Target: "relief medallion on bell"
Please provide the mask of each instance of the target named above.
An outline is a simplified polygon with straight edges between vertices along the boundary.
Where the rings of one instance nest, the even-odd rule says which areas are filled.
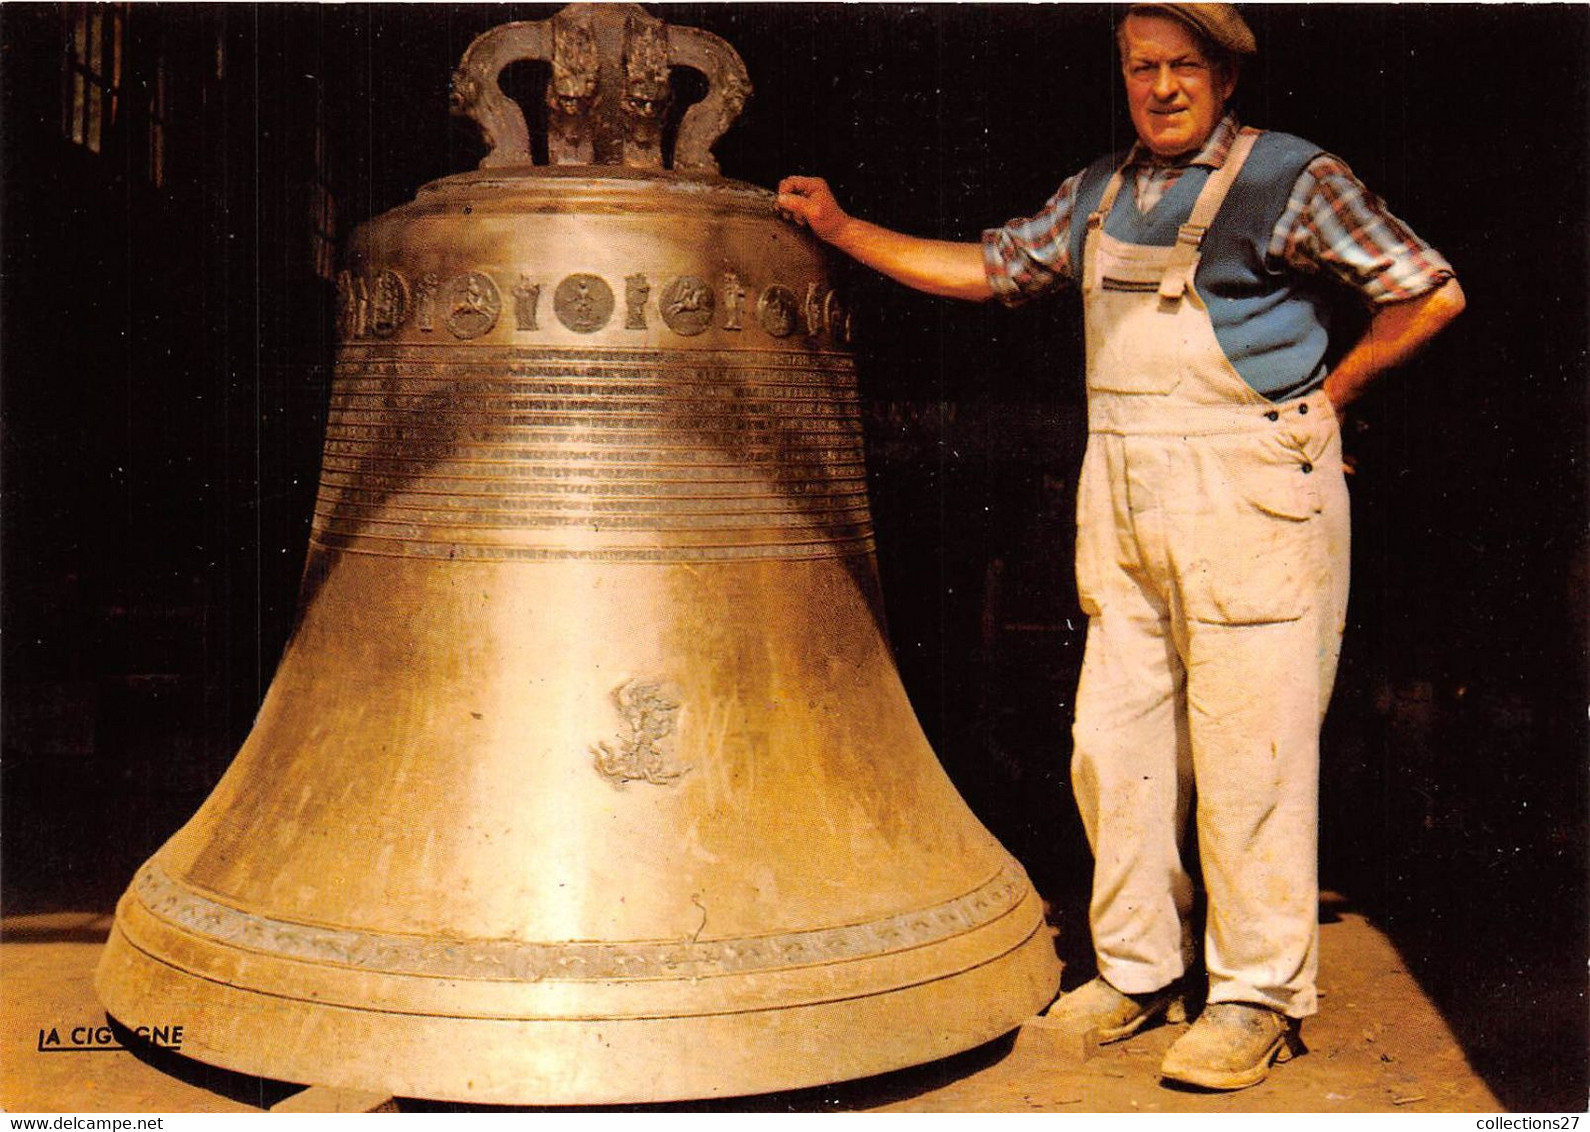
[[[673,330],[682,336],[695,336],[706,330],[711,323],[716,305],[715,295],[710,285],[697,276],[681,276],[672,280],[664,287],[659,304],[663,320]]]
[[[757,320],[765,331],[774,337],[783,338],[793,333],[797,326],[799,303],[794,292],[782,285],[772,285],[763,290],[757,305]]]
[[[558,286],[554,295],[554,312],[565,327],[578,333],[593,333],[606,326],[614,310],[615,302],[612,290],[602,278],[593,274],[579,273],[567,277]]]
[[[496,324],[501,308],[501,299],[497,288],[490,276],[478,271],[471,271],[456,276],[447,283],[444,299],[446,327],[456,337],[462,339],[476,338],[490,331]]]

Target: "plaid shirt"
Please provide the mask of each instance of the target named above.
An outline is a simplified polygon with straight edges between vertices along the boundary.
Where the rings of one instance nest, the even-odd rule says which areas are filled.
[[[1404,301],[1430,292],[1455,275],[1449,263],[1388,210],[1383,201],[1367,189],[1339,158],[1324,153],[1309,164],[1296,182],[1268,243],[1267,257],[1305,275],[1325,274],[1348,286],[1372,305]],[[1068,178],[1038,214],[982,233],[985,268],[995,294],[1010,304],[1076,280],[1079,265],[1072,263],[1071,242],[1073,214],[1082,174]],[[1125,161],[1138,209],[1149,211],[1191,164],[1221,168],[1240,130],[1235,116],[1227,115],[1191,159],[1165,162],[1137,142]]]

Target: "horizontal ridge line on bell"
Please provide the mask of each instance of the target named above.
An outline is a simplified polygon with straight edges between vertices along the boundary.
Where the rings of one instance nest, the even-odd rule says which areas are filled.
[[[797,464],[769,459],[762,462],[693,461],[621,460],[551,459],[549,453],[539,453],[532,459],[477,460],[450,455],[436,458],[408,457],[367,452],[357,453],[325,453],[322,462],[322,474],[409,482],[420,478],[432,482],[523,484],[576,480],[588,482],[639,482],[659,485],[766,484],[768,470],[777,468],[779,484],[827,483],[833,480],[865,479],[867,470],[861,458],[813,459],[810,453]],[[474,466],[483,469],[480,475],[466,474]],[[393,471],[377,469],[376,464],[393,466]]]
[[[704,449],[678,448],[671,451],[693,457],[659,459],[657,447],[635,448],[608,445],[599,449],[571,449],[567,447],[528,448],[478,444],[431,445],[442,451],[429,452],[423,444],[403,452],[393,451],[389,445],[372,446],[371,442],[351,439],[326,443],[325,458],[358,461],[354,471],[374,462],[430,468],[444,462],[449,467],[475,465],[513,467],[553,463],[563,467],[656,468],[659,472],[691,468],[733,469],[748,465],[756,469],[783,467],[798,459],[800,467],[836,468],[846,466],[866,468],[859,444],[840,447],[807,447],[792,453],[787,449],[747,445],[726,453],[722,448]]]
[[[487,413],[466,404],[358,407],[332,403],[327,420],[346,425],[368,424],[410,427],[414,418],[430,423],[434,432],[447,423],[470,424],[509,428],[578,426],[596,429],[629,429],[651,425],[671,432],[700,433],[761,430],[793,425],[808,432],[815,429],[842,431],[844,426],[861,427],[853,407],[841,406],[827,412],[804,411],[798,416],[762,406],[740,406],[729,409],[682,404],[656,409],[614,405],[586,408],[558,406],[550,409],[494,408]]]
[[[629,492],[608,492],[591,485],[539,485],[541,489],[488,492],[463,492],[426,484],[397,487],[323,482],[319,498],[329,504],[345,504],[377,510],[384,506],[482,510],[523,510],[543,505],[554,510],[614,508],[704,510],[728,511],[741,508],[743,513],[808,510],[814,506],[826,509],[864,507],[868,501],[864,483],[857,481],[842,488],[823,486],[813,490],[703,493],[687,491],[659,492],[644,484]]]
[[[443,418],[436,414],[420,417],[417,425],[411,415],[391,422],[381,420],[381,411],[333,408],[327,417],[327,428],[382,428],[412,433],[421,429],[434,436],[443,435],[447,425],[521,431],[543,430],[562,435],[573,429],[586,429],[594,434],[654,431],[665,437],[721,434],[736,441],[745,433],[785,435],[820,434],[862,435],[862,423],[857,415],[797,417],[777,414],[717,414],[698,423],[677,424],[655,414],[631,413],[577,413],[503,414],[463,413],[454,418]],[[377,418],[372,421],[349,419],[359,415]]]
[[[454,435],[419,439],[342,437],[327,439],[325,454],[362,459],[418,460],[429,464],[439,460],[494,463],[593,461],[621,465],[659,462],[659,453],[669,466],[687,463],[678,454],[694,455],[702,466],[716,466],[724,457],[745,455],[757,460],[860,463],[865,459],[859,439],[829,430],[811,432],[799,447],[784,442],[803,438],[761,435],[725,438],[735,442],[727,453],[723,444],[595,444],[583,443],[580,434],[571,432],[529,432],[525,435],[486,439],[468,439]],[[393,439],[409,440],[409,447],[399,450],[392,447]],[[635,432],[619,433],[628,442],[636,439]],[[474,454],[483,452],[495,454],[483,460]]]
[[[336,364],[330,372],[337,383],[392,381],[406,381],[427,385],[449,382],[515,391],[543,386],[549,389],[586,386],[599,393],[653,387],[684,389],[774,389],[798,391],[852,391],[858,386],[856,375],[850,370],[774,369],[759,367],[724,367],[590,366],[562,371],[513,363],[495,363],[471,366],[440,362],[399,361],[359,364],[345,361]]]
[[[718,563],[815,561],[872,556],[877,548],[872,533],[845,539],[833,538],[803,542],[681,545],[662,547],[617,544],[599,548],[584,546],[531,546],[408,539],[363,535],[349,536],[312,529],[309,544],[325,550],[387,558],[458,562],[541,562],[574,561],[613,564],[666,565],[698,563]]]
[[[734,381],[751,386],[768,385],[801,388],[831,384],[846,388],[858,380],[853,366],[836,366],[702,363],[693,365],[644,361],[630,363],[616,360],[578,362],[565,360],[562,365],[534,365],[530,359],[502,358],[413,358],[361,359],[343,357],[333,363],[330,372],[336,377],[364,375],[411,378],[415,380],[439,380],[460,375],[529,380],[580,381],[617,384],[644,381],[666,381],[686,385],[720,386]]]
[[[374,461],[394,462],[423,469],[476,464],[506,467],[540,464],[559,467],[655,468],[661,472],[690,468],[728,468],[736,466],[734,460],[762,473],[783,470],[808,474],[841,467],[865,468],[861,445],[850,438],[819,434],[787,438],[788,444],[736,444],[728,437],[717,443],[695,445],[647,443],[643,434],[619,433],[622,444],[583,435],[563,437],[538,434],[492,438],[492,442],[470,442],[433,438],[338,436],[333,450],[329,442],[324,455],[358,463],[355,471]],[[844,447],[835,447],[836,438]]]
[[[596,393],[565,397],[531,396],[509,393],[479,394],[455,389],[443,394],[332,390],[330,408],[344,412],[461,413],[478,417],[483,410],[500,416],[509,413],[597,412],[604,416],[620,413],[684,418],[689,413],[709,413],[718,417],[775,413],[808,413],[814,417],[853,417],[860,411],[860,397],[786,397],[782,399],[739,397],[667,397]]]
[[[725,432],[768,431],[782,426],[789,431],[822,431],[839,432],[861,429],[859,414],[849,405],[831,413],[788,413],[771,407],[749,406],[698,408],[692,417],[689,405],[659,412],[642,411],[626,406],[607,406],[597,409],[544,410],[540,411],[456,408],[440,405],[415,409],[365,408],[331,404],[327,423],[364,423],[358,418],[373,419],[369,423],[385,423],[382,418],[390,415],[393,427],[412,428],[415,416],[422,422],[435,421],[430,430],[438,433],[444,425],[476,425],[480,427],[549,428],[587,427],[596,430],[629,430],[651,427],[668,434]]]
[[[575,465],[529,469],[519,466],[515,475],[496,474],[470,477],[450,472],[442,476],[425,470],[402,474],[375,471],[362,464],[349,466],[323,461],[321,481],[342,486],[380,486],[426,493],[513,494],[521,492],[590,493],[605,489],[616,495],[652,493],[676,495],[698,491],[720,497],[761,495],[768,491],[768,477],[751,474],[730,477],[718,474],[664,478],[652,466],[617,473]],[[819,494],[833,485],[847,484],[842,494],[865,490],[865,469],[857,465],[846,473],[827,467],[813,474],[799,476],[780,474],[775,481],[778,488],[798,493],[810,490]],[[708,472],[719,473],[719,466],[706,465]]]
[[[469,438],[404,426],[360,423],[343,424],[333,421],[326,424],[327,441],[380,445],[403,444],[427,444],[443,449],[443,454],[487,444],[497,447],[512,443],[581,446],[596,450],[607,448],[635,449],[659,453],[701,451],[708,443],[713,448],[737,452],[748,438],[787,441],[779,450],[781,457],[801,459],[804,450],[793,446],[800,440],[832,446],[836,440],[848,440],[859,446],[863,438],[859,424],[846,422],[846,427],[804,427],[776,431],[771,427],[704,434],[700,431],[647,429],[642,427],[601,429],[573,426],[563,431],[525,426],[503,426],[482,431],[502,434]],[[677,443],[680,439],[694,443]]]
[[[421,512],[426,517],[412,517],[390,511],[364,513],[343,509],[328,513],[316,507],[313,526],[324,531],[346,530],[360,536],[373,527],[394,527],[414,532],[414,539],[424,530],[462,532],[573,529],[588,531],[593,538],[612,533],[679,534],[694,532],[744,531],[747,536],[761,534],[772,536],[816,529],[831,537],[836,534],[853,536],[873,531],[869,513],[852,510],[810,514],[792,513],[785,523],[754,522],[755,514],[700,514],[673,516],[662,514],[564,514],[532,513],[520,517],[511,512],[466,512],[456,516]]]
[[[1022,889],[1025,874],[1013,859],[1007,859],[981,882],[938,904],[901,911],[883,920],[930,915],[946,905],[972,900],[979,907],[987,906],[990,895],[1007,894],[1010,888]],[[156,859],[151,859],[135,879],[135,884],[145,879],[145,873],[153,874],[148,879],[169,897],[176,888],[217,909],[244,917],[253,916],[221,893],[202,884],[174,879],[167,874]],[[652,937],[623,942],[634,945],[679,946],[688,942],[698,947],[703,941],[669,937]],[[704,944],[728,941],[781,939],[790,934],[805,934],[804,933],[764,932],[742,937],[710,937]],[[342,931],[333,924],[303,919],[278,919],[271,922],[298,927]],[[864,927],[884,921],[859,919],[805,931],[818,932]],[[613,941],[600,939],[540,941],[555,946],[581,945],[614,946]],[[394,932],[375,933],[388,938],[422,940],[438,939],[421,929],[406,933]],[[147,910],[158,911],[143,898],[144,891],[140,891],[139,898]],[[494,941],[518,944],[522,941],[498,937]],[[462,939],[454,942],[472,942],[478,940]]]
[[[846,351],[803,349],[712,348],[708,349],[676,348],[668,349],[578,344],[564,347],[510,345],[497,342],[404,341],[387,344],[364,343],[340,345],[335,364],[340,366],[359,359],[401,361],[405,352],[432,354],[445,351],[461,355],[458,359],[447,358],[447,366],[483,365],[489,361],[584,363],[598,365],[654,365],[666,369],[707,366],[724,370],[757,369],[788,369],[796,372],[827,368],[840,373],[855,373],[854,356]]]
[[[522,544],[527,533],[538,533],[548,537],[559,536],[552,545],[586,545],[606,539],[614,546],[637,550],[651,549],[653,542],[642,541],[642,536],[672,538],[671,547],[771,547],[775,545],[814,545],[874,537],[870,518],[832,523],[716,523],[698,523],[694,525],[650,526],[620,521],[592,521],[587,516],[533,523],[447,523],[362,516],[358,523],[332,523],[331,517],[315,513],[309,532],[326,536],[443,545],[470,545],[474,547],[509,547]],[[470,539],[469,534],[501,533],[500,539]],[[742,537],[724,537],[737,532]]]
[[[404,381],[426,385],[454,382],[524,387],[542,383],[548,386],[588,385],[601,392],[653,385],[679,389],[818,390],[850,391],[860,384],[854,370],[843,369],[724,366],[667,367],[655,365],[620,366],[614,364],[550,367],[498,360],[468,364],[449,359],[366,362],[344,359],[325,370],[337,384],[349,381]]]
[[[858,417],[861,407],[860,397],[795,399],[669,398],[598,394],[581,397],[522,397],[505,393],[483,397],[451,390],[444,394],[375,392],[353,393],[336,390],[327,404],[332,411],[497,418],[528,414],[574,414],[596,419],[625,415],[671,418],[690,417],[730,418],[764,416],[806,416],[831,420]]]
[[[858,496],[866,494],[865,470],[814,469],[811,474],[732,478],[645,475],[594,478],[584,477],[576,467],[561,475],[546,473],[537,476],[459,477],[428,468],[394,476],[362,468],[348,470],[327,467],[322,470],[321,487],[341,493],[352,491],[371,493],[478,498],[599,498],[724,500],[772,498],[815,499]]]
[[[789,369],[762,367],[679,367],[594,365],[562,371],[513,363],[465,365],[438,361],[394,361],[362,364],[343,360],[330,370],[336,383],[402,380],[423,384],[447,382],[505,388],[511,391],[545,385],[548,389],[585,385],[600,393],[648,387],[722,389],[726,388],[851,391],[858,385],[852,370]]]
[[[772,1005],[758,1003],[735,1006],[671,1006],[667,1009],[619,1009],[558,1012],[544,1008],[509,1014],[497,1009],[470,1012],[376,1006],[364,1001],[292,995],[280,990],[236,984],[203,971],[194,970],[150,954],[123,933],[126,944],[156,962],[188,976],[250,995],[359,1013],[366,1016],[407,1017],[474,1023],[581,1025],[612,1026],[632,1023],[691,1021],[701,1019],[769,1016],[812,1008],[888,997],[916,987],[930,986],[1000,962],[1033,940],[1045,926],[1040,919],[1022,936],[997,952],[978,956],[975,961],[937,968],[922,977],[879,983],[848,991],[835,991],[829,978],[825,992],[787,995]],[[811,972],[836,970],[841,963],[870,963],[898,957],[901,951],[792,965],[770,971],[738,971],[703,976],[677,972],[655,977],[620,980],[530,980],[510,978],[472,979],[468,982],[489,986],[506,984],[517,989],[565,985],[571,982],[598,982],[629,988],[660,984],[697,984],[710,979],[789,977]],[[326,962],[302,961],[320,968],[333,968],[385,978],[458,980],[454,977],[378,971]],[[956,943],[958,936],[921,945],[924,949],[936,943]]]
[[[421,422],[346,421],[333,418],[326,425],[328,440],[377,445],[421,443],[448,449],[484,444],[550,444],[560,446],[567,456],[570,448],[625,448],[667,453],[720,450],[739,451],[744,444],[759,441],[765,446],[774,446],[781,456],[800,460],[812,446],[860,445],[864,435],[859,421],[803,422],[797,427],[787,427],[776,421],[766,421],[757,427],[678,429],[658,428],[655,421],[614,422],[608,425],[586,421],[571,421],[566,424],[481,422],[478,428],[443,429]]]
[[[783,1013],[889,997],[917,987],[925,987],[999,963],[1033,941],[1044,927],[1041,918],[1024,934],[1000,950],[917,977],[878,982],[851,990],[835,990],[831,978],[824,978],[825,990],[786,995],[774,1004],[670,1006],[666,1009],[613,1009],[558,1012],[544,1007],[506,1014],[499,1007],[475,1011],[380,1007],[358,998],[343,1003],[334,998],[293,995],[281,990],[244,985],[152,955],[122,931],[126,944],[151,960],[182,974],[242,994],[357,1013],[367,1017],[408,1017],[466,1023],[611,1026],[653,1022],[676,1022],[718,1018],[749,1017],[767,1018]],[[659,984],[700,986],[706,979],[789,978],[811,973],[840,971],[842,963],[868,964],[899,957],[902,951],[793,965],[768,971],[740,971],[702,976],[676,972],[663,976],[617,980],[578,980],[493,978],[466,980],[474,985],[520,989],[566,986],[570,983],[599,981],[612,988],[642,988]],[[300,961],[315,968],[346,970],[359,975],[405,980],[441,979],[458,983],[458,978],[378,971],[328,962]],[[961,937],[952,936],[910,950],[923,950],[937,944],[955,944]],[[614,1099],[641,1102],[653,1098],[649,1095]]]
[[[450,434],[426,438],[411,449],[394,450],[386,439],[377,444],[361,438],[334,438],[327,442],[326,454],[397,459],[411,458],[408,451],[424,451],[422,459],[467,458],[461,454],[484,451],[526,454],[521,459],[540,460],[561,464],[573,458],[614,463],[643,463],[647,460],[624,458],[662,450],[674,453],[697,453],[705,464],[717,464],[723,456],[722,444],[676,444],[664,449],[656,445],[639,446],[610,444],[579,446],[576,433],[565,431],[504,438],[476,439]],[[733,454],[747,453],[754,458],[792,454],[806,461],[826,455],[851,463],[864,459],[858,439],[832,430],[818,430],[803,438],[762,435],[734,436]],[[792,449],[784,440],[804,439],[802,446]],[[628,441],[636,434],[626,430],[619,435]],[[522,462],[516,454],[505,461]],[[678,437],[677,429],[667,435]],[[496,458],[485,462],[505,462]]]
[[[863,426],[858,420],[820,420],[781,428],[778,421],[758,422],[757,427],[708,429],[660,428],[655,421],[617,422],[609,426],[587,420],[575,420],[561,426],[498,423],[487,420],[477,422],[481,432],[506,434],[502,436],[469,436],[464,429],[427,428],[424,421],[397,423],[341,422],[334,414],[327,422],[328,440],[416,441],[452,444],[520,442],[541,442],[564,446],[588,440],[605,448],[607,440],[617,438],[632,442],[645,437],[656,437],[645,445],[649,448],[693,449],[703,447],[703,441],[729,442],[737,451],[743,443],[791,441],[807,438],[836,447],[859,443],[864,437]],[[338,435],[328,435],[334,428]],[[675,441],[668,445],[658,441]]]
[[[835,488],[802,492],[775,491],[699,494],[685,492],[661,493],[644,489],[627,492],[608,492],[591,485],[547,485],[554,490],[469,493],[420,487],[383,489],[379,485],[329,484],[323,476],[321,499],[365,506],[428,506],[430,501],[457,501],[461,509],[489,510],[495,507],[517,510],[542,505],[564,510],[582,506],[681,507],[722,508],[767,503],[754,512],[802,510],[816,504],[831,509],[865,506],[868,498],[864,483],[853,483],[846,491]],[[450,504],[438,502],[438,509],[452,509]]]
[[[773,972],[885,956],[955,938],[998,921],[1020,906],[1028,888],[1016,866],[1006,864],[978,886],[926,908],[909,909],[874,920],[776,933],[694,940],[688,938],[623,941],[553,941],[441,938],[280,919],[243,911],[172,878],[152,863],[134,880],[137,901],[152,919],[175,929],[281,959],[331,965],[384,974],[491,981],[647,981]]]
[[[600,362],[614,361],[678,363],[709,359],[725,364],[752,357],[760,365],[787,364],[793,368],[808,368],[813,358],[832,363],[837,367],[853,368],[854,356],[848,351],[810,348],[805,345],[712,347],[621,345],[584,341],[558,345],[444,339],[344,341],[338,347],[339,354],[380,356],[398,354],[408,351],[429,352],[446,350],[501,354],[517,360],[538,361],[548,358]]]
[[[866,490],[809,492],[800,494],[767,491],[757,494],[727,495],[607,495],[594,492],[538,493],[511,493],[468,495],[439,491],[384,491],[338,485],[323,489],[319,496],[322,506],[357,509],[379,514],[388,510],[473,513],[520,513],[542,508],[555,513],[581,512],[593,515],[632,513],[738,515],[838,513],[867,508]]]
[[[426,475],[391,477],[329,470],[322,474],[321,493],[344,499],[374,501],[403,498],[478,499],[487,507],[499,502],[543,500],[560,505],[569,500],[607,500],[657,504],[692,503],[714,506],[761,500],[781,502],[783,506],[798,507],[814,502],[857,499],[865,501],[867,494],[865,478],[861,474],[812,476],[798,480],[770,479],[709,483],[686,480],[669,482],[638,480],[622,483],[588,482],[571,478],[516,479],[511,481],[477,481],[466,483],[445,477]]]
[[[857,531],[871,529],[870,513],[863,504],[848,508],[828,508],[809,512],[783,511],[688,512],[571,510],[567,512],[472,509],[368,508],[348,505],[327,509],[317,507],[313,517],[322,529],[358,533],[377,526],[451,531],[530,530],[553,528],[591,528],[593,535],[611,531],[639,532],[740,531],[772,534],[834,528]]]

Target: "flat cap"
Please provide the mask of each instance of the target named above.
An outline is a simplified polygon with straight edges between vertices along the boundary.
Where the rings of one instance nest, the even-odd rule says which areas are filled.
[[[1127,14],[1163,15],[1177,20],[1217,47],[1236,55],[1254,55],[1258,51],[1254,34],[1234,5],[1222,3],[1134,3],[1129,6]]]

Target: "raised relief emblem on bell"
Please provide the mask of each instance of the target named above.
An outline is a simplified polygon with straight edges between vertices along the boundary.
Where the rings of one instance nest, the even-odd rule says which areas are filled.
[[[757,318],[759,323],[767,333],[776,338],[787,337],[795,331],[798,323],[800,304],[794,292],[782,285],[773,285],[764,289],[758,301]]]
[[[716,303],[710,284],[695,276],[683,276],[671,280],[664,288],[659,302],[663,320],[672,330],[683,336],[694,336],[702,333],[711,325]]]
[[[648,326],[645,315],[645,307],[650,295],[651,288],[645,274],[636,273],[625,278],[625,299],[626,309],[625,328],[644,330]]]
[[[354,278],[351,272],[345,269],[338,272],[335,281],[335,325],[339,337],[349,338],[354,337],[358,322],[357,307],[358,302],[354,287]]]
[[[678,691],[659,681],[628,680],[613,691],[612,699],[623,721],[623,729],[615,745],[604,741],[590,747],[597,771],[617,787],[636,781],[659,785],[671,784],[692,768],[669,766],[670,756],[664,745],[675,731],[682,702]]]
[[[734,271],[724,273],[722,280],[725,316],[722,325],[723,330],[738,331],[742,329],[741,318],[747,291]]]
[[[838,289],[829,291],[824,303],[823,320],[832,339],[839,345],[850,345],[853,340],[853,313]]]
[[[436,308],[436,299],[441,283],[440,277],[435,272],[427,272],[420,277],[415,288],[416,326],[422,332],[433,332],[435,328]]]
[[[514,287],[516,329],[520,331],[538,331],[537,312],[542,287],[527,274],[521,274],[519,283]]]
[[[471,271],[455,277],[447,283],[444,301],[446,311],[445,324],[454,336],[461,339],[473,339],[489,332],[496,324],[501,308],[501,299],[494,281],[483,272]]]
[[[370,332],[377,338],[389,337],[397,331],[408,314],[410,303],[409,287],[403,275],[395,270],[388,268],[376,274],[371,301]]]
[[[820,298],[820,288],[814,280],[808,284],[803,310],[806,324],[806,333],[812,337],[818,337],[823,333],[825,325],[823,304]]]
[[[357,338],[366,337],[370,331],[371,298],[368,282],[362,274],[354,273],[351,278],[351,326],[348,337]]]
[[[554,294],[554,311],[565,327],[578,333],[593,333],[605,327],[613,314],[615,302],[612,290],[602,278],[593,274],[579,273],[566,277],[559,285]]]

